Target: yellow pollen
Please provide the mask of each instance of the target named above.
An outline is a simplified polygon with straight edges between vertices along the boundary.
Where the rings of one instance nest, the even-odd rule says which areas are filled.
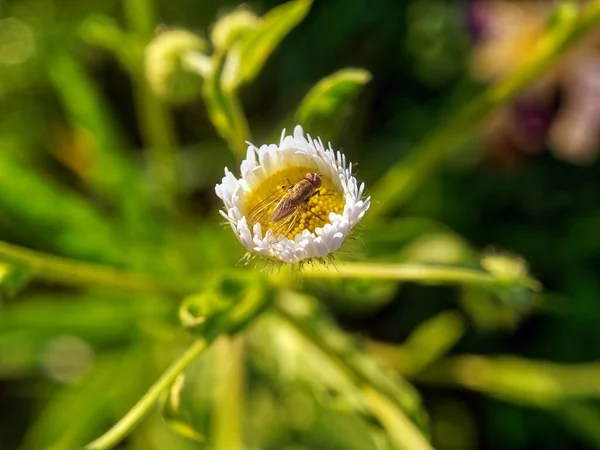
[[[293,214],[275,223],[270,220],[277,205],[279,200],[285,195],[288,187],[297,183],[303,179],[307,173],[314,173],[316,169],[308,167],[290,167],[274,174],[264,181],[248,195],[244,205],[244,214],[249,217],[250,212],[254,210],[252,215],[261,225],[264,236],[269,228],[275,230],[279,233],[286,233],[285,237],[292,239],[305,229],[314,232],[317,227],[321,227],[330,222],[329,217],[330,212],[342,214],[345,202],[343,195],[339,192],[337,186],[327,177],[322,175],[322,186],[318,189],[318,193],[312,196],[308,201],[308,205],[302,208],[303,213]],[[251,229],[255,223],[248,223]],[[256,214],[256,210],[260,210],[260,214]]]

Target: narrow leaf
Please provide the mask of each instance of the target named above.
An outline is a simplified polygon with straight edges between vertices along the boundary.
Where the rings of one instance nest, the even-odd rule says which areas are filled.
[[[124,255],[121,249],[115,247],[114,243],[120,241],[111,228],[110,224],[101,213],[75,192],[48,180],[32,166],[12,157],[8,151],[2,151],[0,155],[0,172],[11,176],[0,177],[0,208],[2,208],[2,219],[12,232],[35,243],[40,248],[84,259],[116,263],[122,263]]]
[[[26,286],[30,279],[30,273],[26,269],[12,265],[0,262],[0,300],[4,297],[13,297],[22,289]]]
[[[197,442],[205,442],[205,436],[196,430],[183,415],[181,409],[181,395],[185,382],[185,376],[182,372],[176,379],[169,390],[162,405],[162,417],[167,426],[175,433],[185,438],[193,440]]]
[[[118,127],[109,106],[105,103],[96,86],[77,61],[65,53],[55,58],[50,71],[50,78],[68,115],[74,131],[84,137],[81,154],[64,154],[59,156],[75,173],[86,181],[102,196],[118,203],[124,202],[137,193],[132,187],[140,184],[140,176],[125,152],[129,145],[125,140],[122,130]],[[83,161],[77,164],[78,159]]]
[[[226,277],[214,280],[209,284],[204,292],[186,297],[180,305],[179,316],[182,323],[191,333],[202,338],[213,338],[221,334],[234,334],[244,327],[263,310],[267,304],[269,297],[262,284],[246,282]]]
[[[237,84],[250,81],[257,76],[264,63],[287,34],[305,17],[309,10],[313,0],[296,0],[284,4],[272,9],[262,18],[261,22],[257,28],[247,34],[241,44],[239,56],[241,64]]]
[[[368,71],[356,68],[347,68],[334,73],[322,79],[309,91],[300,104],[296,113],[296,123],[299,123],[316,135],[326,135],[331,138],[334,133],[338,132],[342,122],[340,118],[341,114],[347,113],[347,108],[366,83],[370,81],[371,76]]]
[[[224,69],[223,62],[223,57],[215,58],[214,71],[208,79],[204,86],[203,93],[210,120],[221,136],[229,145],[235,154],[241,158],[245,156],[247,145],[244,143],[251,138],[248,126],[238,98],[235,92],[230,89],[225,89],[223,85],[222,74]]]

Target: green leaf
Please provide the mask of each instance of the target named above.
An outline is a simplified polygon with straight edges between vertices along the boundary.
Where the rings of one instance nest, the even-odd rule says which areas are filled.
[[[371,78],[371,74],[366,70],[355,68],[346,68],[332,74],[319,81],[306,95],[299,106],[295,116],[296,122],[311,130],[311,134],[331,137],[338,132],[341,125],[340,115],[347,112],[349,106],[360,90]]]
[[[100,14],[95,14],[87,17],[81,24],[78,31],[81,38],[89,44],[95,46],[102,48],[114,54],[123,66],[132,73],[139,69],[137,66],[141,57],[141,53],[135,39],[126,33],[112,17]]]
[[[365,349],[361,342],[343,333],[326,313],[315,298],[291,292],[286,292],[275,301],[278,312],[298,331],[334,362],[340,365],[347,373],[351,374],[353,381],[361,386],[370,385],[402,409],[413,422],[420,428],[422,432],[427,433],[427,420],[425,411],[422,407],[417,390],[396,373],[387,368],[380,365]]]
[[[258,75],[265,62],[285,36],[307,15],[313,0],[296,0],[284,4],[272,9],[264,16],[256,29],[248,33],[241,42],[239,49],[239,54],[230,56],[239,58],[240,65],[238,75],[227,88],[235,89],[239,84],[250,81]]]
[[[251,139],[249,129],[240,103],[236,93],[229,89],[224,89],[223,84],[224,59],[223,55],[216,55],[213,59],[213,64],[214,70],[207,79],[203,90],[203,94],[210,120],[223,139],[227,141],[234,153],[241,158],[245,157],[247,146],[245,142]]]
[[[467,325],[463,315],[457,311],[451,310],[440,312],[419,324],[401,346],[375,341],[369,343],[370,348],[380,361],[396,370],[404,376],[417,374],[449,352],[465,334]]]
[[[125,138],[115,119],[114,114],[104,100],[92,80],[78,62],[68,54],[64,53],[53,59],[49,72],[50,78],[66,111],[74,134],[84,137],[81,159],[85,162],[79,166],[72,167],[75,173],[93,188],[95,192],[110,202],[119,206],[126,217],[140,216],[141,174],[136,168],[126,152],[130,145]],[[78,159],[76,154],[68,159]]]
[[[183,325],[195,335],[202,338],[212,339],[221,334],[228,334],[232,335],[244,327],[258,315],[267,306],[269,297],[268,292],[259,280],[245,280],[224,276],[213,281],[204,292],[189,296],[182,301],[179,312],[179,316]]]
[[[57,390],[52,390],[48,399],[29,427],[19,447],[25,450],[42,448],[56,450],[81,449],[87,439],[103,427],[115,414],[124,410],[142,393],[144,388],[156,374],[156,369],[151,363],[149,346],[133,346],[122,350],[104,354],[95,359],[91,371],[85,375],[80,382],[69,384]]]
[[[205,436],[195,429],[184,416],[181,409],[181,395],[185,382],[185,376],[182,372],[176,379],[170,388],[167,395],[164,400],[162,406],[162,416],[165,423],[173,432],[185,438],[198,442],[205,442]]]
[[[20,290],[26,286],[30,279],[30,273],[26,269],[0,262],[0,299],[6,296],[8,297],[12,297],[17,294]]]
[[[347,317],[352,316],[359,316],[368,314],[378,310],[391,301],[398,288],[398,283],[394,281],[386,281],[362,279],[336,279],[320,280],[307,280],[305,285],[307,292],[315,294],[324,299],[326,303],[340,313]]]
[[[577,434],[589,444],[591,448],[600,448],[600,413],[595,405],[588,402],[579,401],[568,402],[553,410],[553,414],[559,417],[568,427],[571,430]]]
[[[121,241],[102,214],[75,192],[51,182],[31,166],[11,156],[7,148],[0,150],[0,173],[8,174],[0,179],[0,206],[2,210],[2,221],[11,232],[41,248],[85,259],[123,264],[124,259],[123,251],[115,247],[115,243]]]
[[[144,303],[118,295],[107,294],[57,293],[45,293],[39,294],[26,292],[19,296],[19,300],[8,303],[0,315],[0,353],[7,347],[1,347],[11,335],[20,334],[39,342],[61,336],[74,336],[93,345],[102,345],[133,340],[139,337],[141,330],[150,330],[150,334],[156,331],[156,324],[165,321],[174,314],[175,305],[170,305],[162,299],[146,297]]]

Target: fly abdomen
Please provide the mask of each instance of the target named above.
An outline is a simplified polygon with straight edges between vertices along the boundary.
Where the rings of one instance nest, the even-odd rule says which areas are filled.
[[[278,222],[285,218],[294,212],[297,207],[307,202],[314,193],[316,189],[315,182],[307,177],[301,180],[289,189],[276,207],[271,218],[271,222]]]

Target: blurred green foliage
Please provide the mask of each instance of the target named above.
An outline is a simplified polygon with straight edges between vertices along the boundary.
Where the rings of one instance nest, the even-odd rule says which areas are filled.
[[[0,426],[0,449],[79,449],[117,423],[115,435],[105,435],[87,448],[174,449],[349,449],[600,448],[598,394],[599,330],[598,164],[574,168],[543,154],[510,171],[485,163],[486,142],[478,138],[484,119],[542,75],[575,38],[598,26],[600,3],[592,0],[580,11],[571,4],[559,7],[546,32],[546,44],[527,64],[485,91],[470,79],[467,66],[471,47],[464,25],[465,3],[417,0],[405,3],[332,0],[252,3],[143,0],[67,2],[62,0],[7,0],[0,7],[0,240],[0,268],[0,403],[7,414]],[[244,252],[216,212],[220,206],[213,192],[225,166],[236,167],[247,151],[245,141],[276,142],[282,129],[298,124],[346,153],[373,194],[373,210],[355,239],[339,252],[337,266],[291,274],[285,269],[237,265]]]

